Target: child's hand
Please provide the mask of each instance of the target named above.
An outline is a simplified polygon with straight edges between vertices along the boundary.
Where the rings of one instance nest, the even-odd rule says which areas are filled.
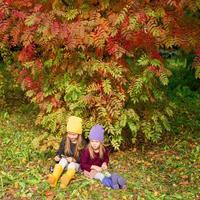
[[[107,168],[107,164],[108,163],[104,162],[101,167],[103,170],[107,170],[108,166]]]
[[[102,170],[102,168],[98,166],[94,165],[92,165],[91,169],[93,169],[99,172],[103,171]]]
[[[59,156],[55,156],[54,159],[56,162],[59,162],[61,158]]]
[[[75,159],[72,157],[68,157],[66,158],[69,163],[74,162],[75,162]]]

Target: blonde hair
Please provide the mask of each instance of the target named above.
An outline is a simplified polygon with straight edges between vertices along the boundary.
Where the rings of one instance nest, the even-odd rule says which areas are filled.
[[[99,151],[99,156],[101,160],[104,158],[105,148],[103,144],[101,143],[100,142]],[[94,150],[89,142],[88,147],[88,148],[91,160],[92,159],[94,159]]]
[[[79,156],[80,152],[83,147],[82,140],[82,135],[79,134],[77,140],[75,151],[74,156],[73,156],[76,160]],[[65,146],[65,152],[64,150],[65,154],[65,155],[69,155],[70,153],[70,140],[68,136],[66,137]]]

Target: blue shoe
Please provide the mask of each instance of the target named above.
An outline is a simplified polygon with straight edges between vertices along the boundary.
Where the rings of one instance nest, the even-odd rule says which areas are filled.
[[[112,175],[111,173],[112,187],[112,188],[117,190],[118,188],[119,190],[118,177],[117,173],[113,173]]]
[[[110,177],[104,177],[103,181],[102,179],[102,184],[107,187],[112,187],[112,181]]]
[[[125,189],[126,187],[126,181],[120,176],[116,173],[114,173],[111,175],[112,181],[113,179],[113,184],[114,186],[118,185],[119,188],[117,189],[121,188],[119,189]]]
[[[118,182],[120,189],[124,189],[128,186],[126,186],[126,182],[120,175],[118,178]]]

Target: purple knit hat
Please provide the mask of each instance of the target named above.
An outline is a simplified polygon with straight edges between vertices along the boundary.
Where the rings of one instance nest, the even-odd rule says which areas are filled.
[[[89,138],[91,140],[97,140],[101,142],[105,141],[104,140],[104,130],[103,126],[102,126],[98,124],[94,126],[93,126],[90,131]]]

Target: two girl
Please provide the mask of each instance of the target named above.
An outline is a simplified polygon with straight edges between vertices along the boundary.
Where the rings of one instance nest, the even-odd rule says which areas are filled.
[[[54,159],[59,164],[56,164],[54,168],[53,173],[48,175],[48,181],[51,186],[54,187],[56,186],[57,182],[64,170],[68,170],[62,175],[61,179],[61,183],[60,187],[62,188],[66,188],[66,187],[74,176],[76,171],[78,171],[80,166],[80,152],[84,145],[83,143],[82,134],[82,119],[78,117],[72,116],[68,118],[67,129],[67,134],[62,140],[59,148]]]
[[[90,141],[87,147],[81,152],[84,145],[82,137],[82,119],[74,116],[71,116],[68,121],[67,126],[67,133],[66,137],[62,139],[59,150],[57,152],[55,159],[59,163],[55,165],[53,173],[48,175],[48,181],[52,187],[55,187],[59,178],[65,169],[68,170],[62,175],[61,180],[61,188],[66,188],[70,181],[74,176],[76,171],[78,171],[80,166],[83,171],[85,176],[96,179],[100,180],[102,184],[108,187],[115,189],[125,188],[126,184],[125,180],[116,173],[110,174],[107,170],[108,165],[109,161],[109,151],[105,148],[103,143],[104,139],[104,128],[100,125],[94,125],[90,131],[89,138]]]

